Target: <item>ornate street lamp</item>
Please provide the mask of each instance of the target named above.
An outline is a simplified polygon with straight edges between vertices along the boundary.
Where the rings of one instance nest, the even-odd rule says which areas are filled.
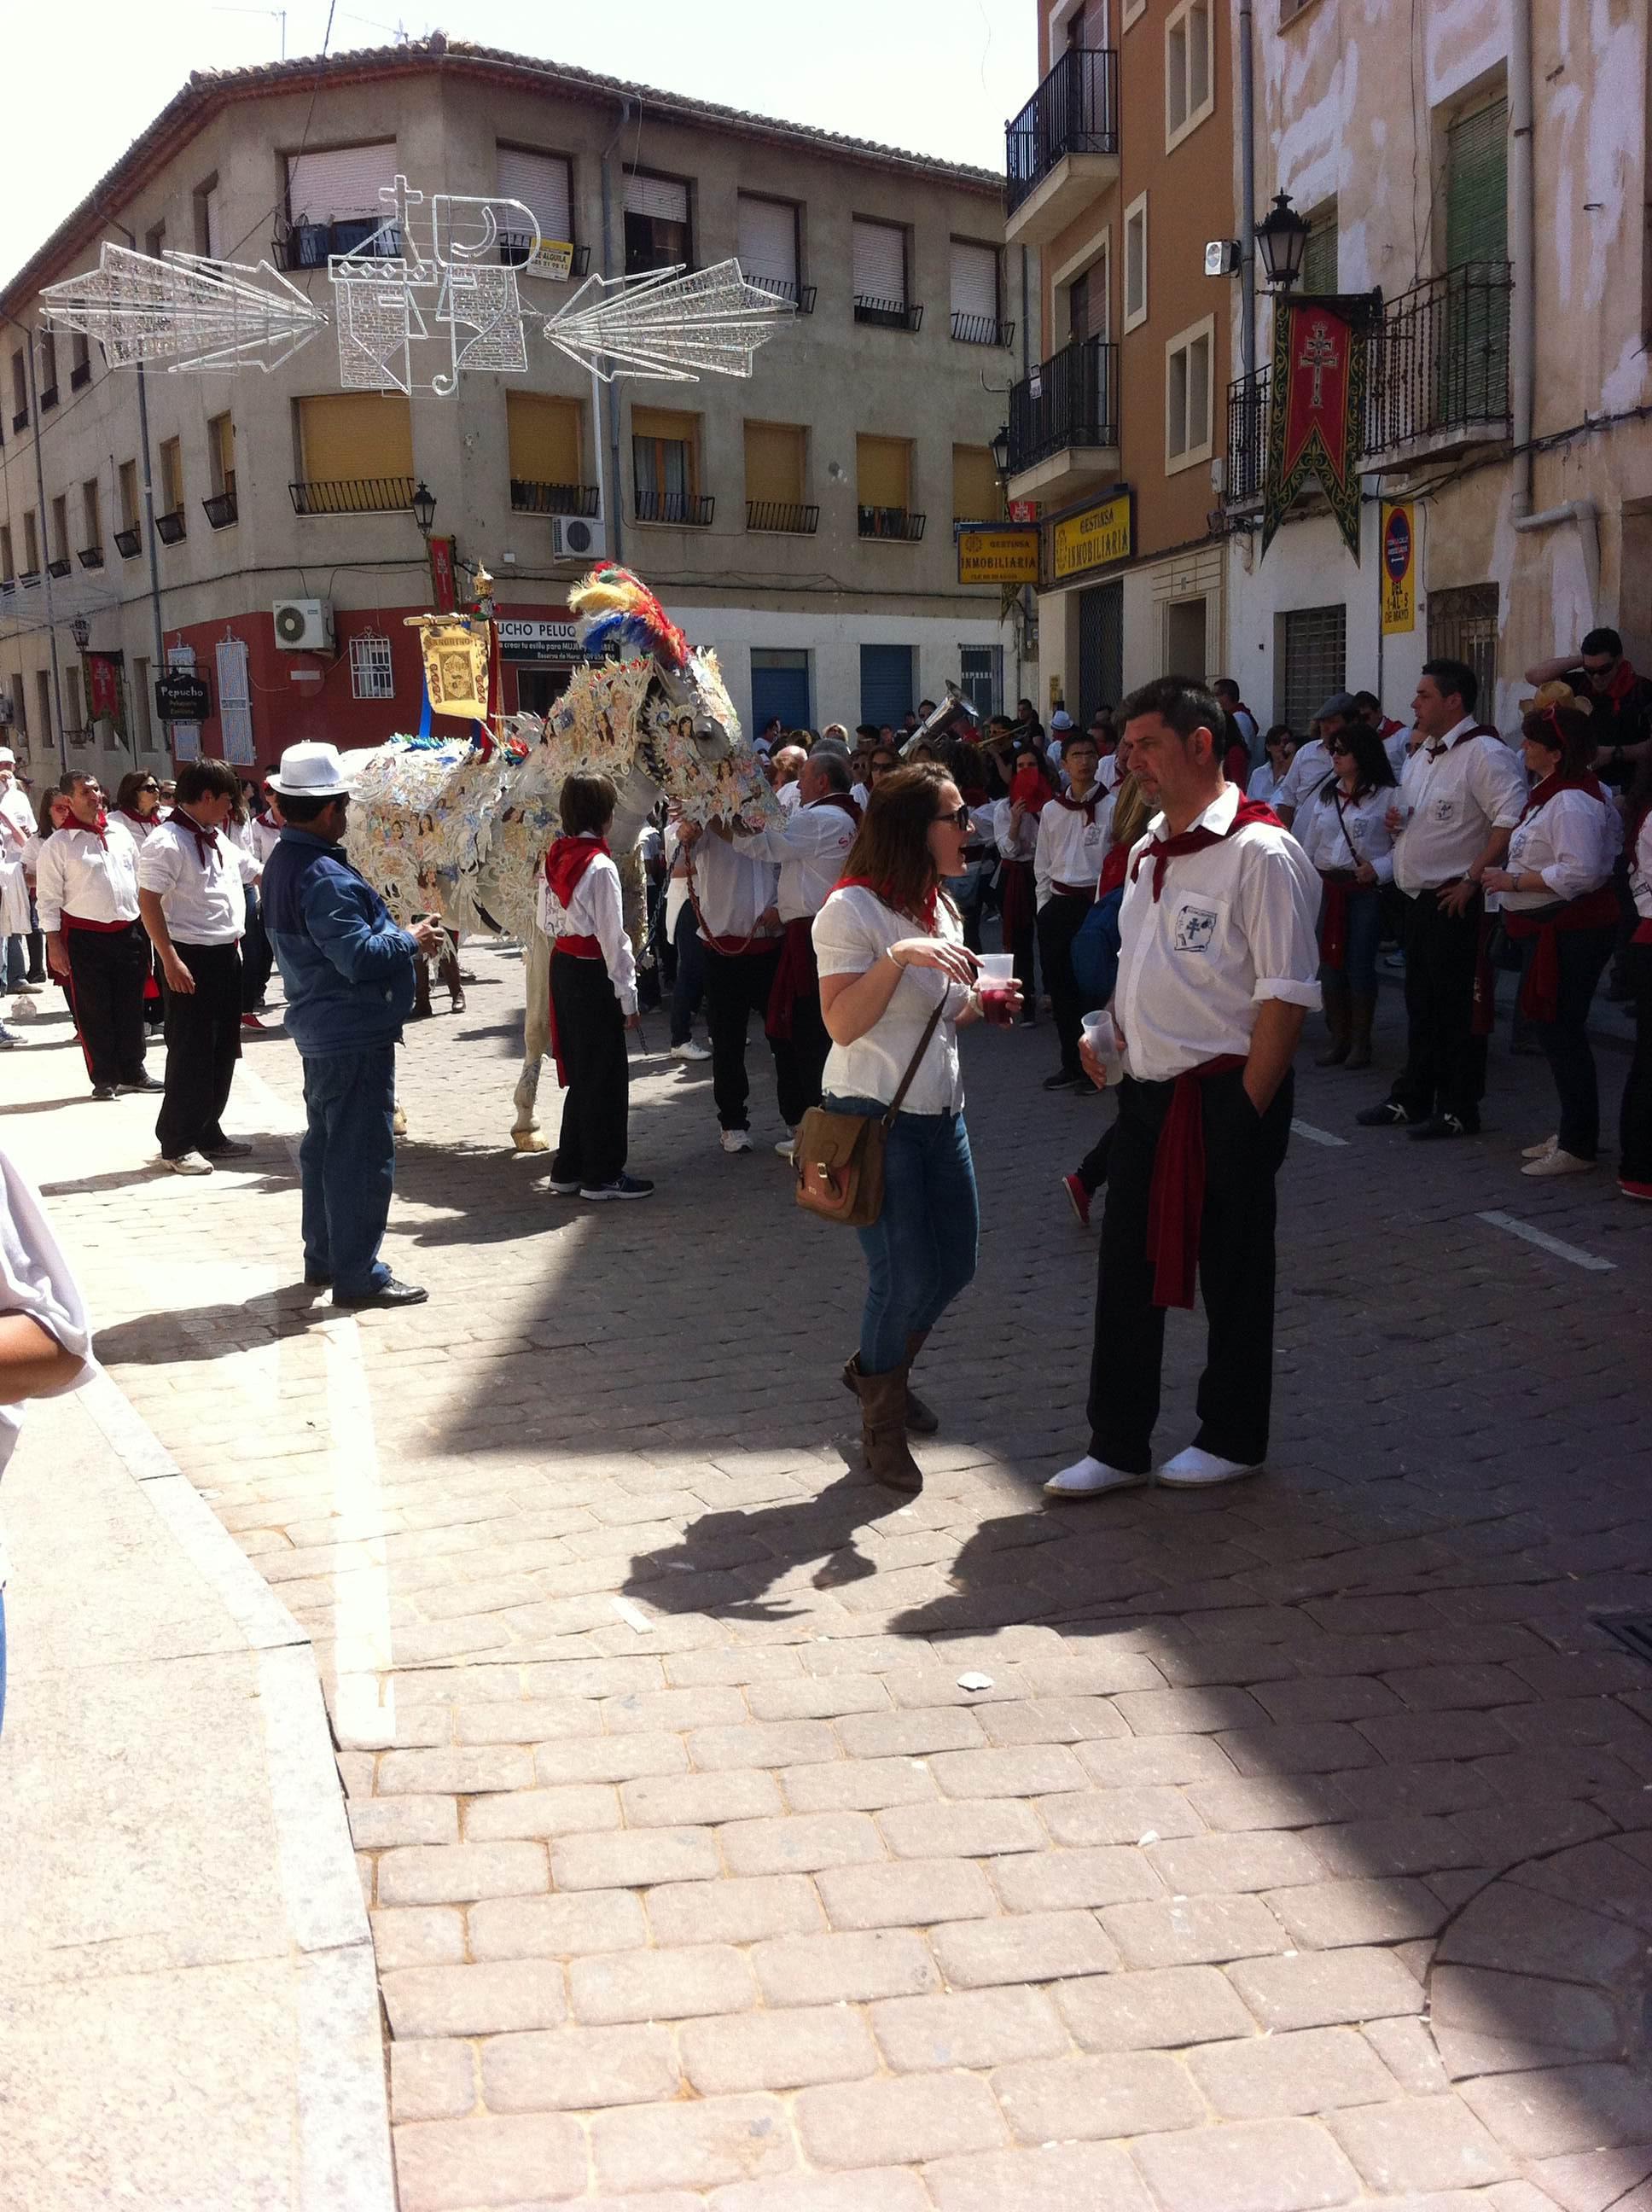
[[[997,474],[1001,481],[1006,479],[1010,472],[1011,443],[1009,426],[1005,423],[989,443]]]
[[[89,624],[83,614],[76,614],[70,625],[72,636],[78,650],[83,653],[88,645],[90,634]]]
[[[1255,240],[1268,283],[1278,291],[1288,292],[1300,277],[1310,225],[1293,207],[1288,193],[1277,193],[1273,206],[1265,221],[1256,228]]]
[[[428,542],[431,535],[437,501],[422,479],[412,497],[410,503],[416,526],[422,538]]]

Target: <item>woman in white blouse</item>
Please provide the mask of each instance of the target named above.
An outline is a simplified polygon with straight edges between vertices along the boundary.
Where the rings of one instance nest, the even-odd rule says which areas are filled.
[[[1490,908],[1500,910],[1503,931],[1526,955],[1519,1004],[1549,1062],[1559,1101],[1559,1128],[1554,1135],[1527,1149],[1524,1175],[1546,1178],[1588,1171],[1596,1164],[1600,1117],[1596,1069],[1587,1028],[1588,1008],[1615,939],[1619,908],[1610,880],[1621,840],[1620,817],[1590,769],[1598,740],[1586,715],[1574,708],[1548,707],[1527,713],[1522,722],[1523,750],[1533,784],[1525,811],[1512,833],[1504,865],[1483,875]]]
[[[841,880],[813,922],[823,1020],[833,1043],[823,1072],[823,1103],[833,1111],[875,1115],[887,1111],[922,1043],[922,1055],[887,1138],[883,1207],[877,1223],[858,1231],[870,1278],[859,1347],[844,1376],[859,1397],[866,1464],[875,1480],[907,1493],[921,1490],[922,1475],[905,1441],[908,1427],[932,1432],[938,1421],[908,1390],[908,1372],[928,1333],[975,1274],[979,1219],[975,1182],[965,1122],[957,1028],[981,1018],[974,960],[944,882],[960,872],[971,817],[956,783],[937,765],[906,766],[878,780]],[[924,1044],[925,1032],[938,1007],[940,1018]]]
[[[1333,773],[1300,806],[1292,826],[1298,841],[1320,874],[1323,890],[1320,921],[1321,981],[1330,1042],[1315,1065],[1363,1069],[1371,1065],[1371,1033],[1376,994],[1376,963],[1382,934],[1381,890],[1393,880],[1393,840],[1384,817],[1394,802],[1394,775],[1382,738],[1369,725],[1352,721],[1327,742]]]

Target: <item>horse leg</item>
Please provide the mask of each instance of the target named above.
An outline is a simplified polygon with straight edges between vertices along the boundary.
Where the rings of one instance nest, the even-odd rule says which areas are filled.
[[[541,929],[532,925],[524,940],[525,1004],[523,1066],[513,1096],[516,1114],[512,1130],[513,1145],[519,1152],[537,1152],[550,1149],[540,1132],[536,1108],[542,1060],[549,1048],[550,946]]]

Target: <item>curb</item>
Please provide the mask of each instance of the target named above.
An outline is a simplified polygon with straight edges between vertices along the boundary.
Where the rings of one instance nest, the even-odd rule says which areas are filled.
[[[109,1376],[100,1370],[79,1395],[81,1402],[185,1554],[222,1601],[258,1657],[258,1685],[281,1882],[299,1969],[299,2166],[296,2202],[307,2212],[397,2212],[376,1966],[321,1687],[310,1639],[228,1534],[174,1460]]]

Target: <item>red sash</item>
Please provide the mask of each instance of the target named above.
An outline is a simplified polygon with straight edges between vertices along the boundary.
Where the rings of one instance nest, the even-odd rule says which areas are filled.
[[[1246,1065],[1242,1055],[1224,1054],[1174,1078],[1170,1103],[1157,1143],[1150,1191],[1146,1255],[1155,1271],[1152,1302],[1156,1307],[1192,1309],[1206,1188],[1206,1159],[1202,1119],[1202,1085],[1208,1079]]]
[[[780,951],[766,1011],[765,1030],[769,1038],[787,1041],[793,1036],[794,1010],[799,999],[819,993],[819,977],[812,941],[812,917],[802,916],[784,923]]]
[[[103,921],[80,917],[64,912],[61,918],[63,930],[108,934],[122,933],[137,926],[137,920]]]
[[[599,939],[591,935],[572,933],[550,940],[552,959],[560,956],[586,961],[603,961],[604,956]],[[550,1006],[549,1031],[551,1052],[560,1085],[567,1088],[567,1077],[560,1043],[553,983],[549,994]]]
[[[1320,871],[1324,896],[1319,931],[1319,945],[1322,965],[1340,971],[1346,964],[1347,931],[1351,898],[1356,885],[1351,872],[1345,870]]]
[[[1570,900],[1551,915],[1505,911],[1502,917],[1506,935],[1518,942],[1535,937],[1536,948],[1523,980],[1519,1000],[1520,1011],[1529,1020],[1550,1024],[1558,1017],[1559,958],[1558,939],[1559,933],[1590,929],[1614,929],[1619,920],[1618,899],[1609,885]]]
[[[1155,904],[1160,900],[1165,872],[1170,860],[1208,848],[1235,835],[1241,829],[1259,823],[1279,827],[1278,817],[1269,806],[1241,796],[1232,823],[1224,833],[1204,827],[1192,829],[1165,839],[1150,838],[1140,852],[1131,872],[1132,882],[1139,878],[1142,866],[1151,860],[1153,867],[1152,894]]]

